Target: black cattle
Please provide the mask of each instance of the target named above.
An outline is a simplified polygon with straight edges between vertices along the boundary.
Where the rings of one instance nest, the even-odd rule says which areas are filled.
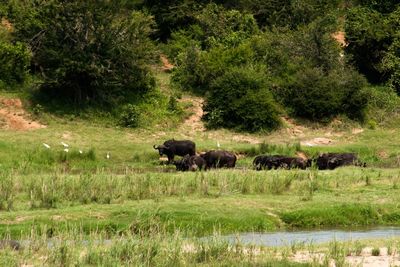
[[[253,165],[256,170],[267,169],[269,170],[274,168],[274,169],[278,168],[278,159],[283,157],[285,156],[277,155],[272,156],[268,155],[258,155],[253,161]]]
[[[332,170],[338,167],[351,165],[362,166],[366,167],[366,164],[364,163],[359,162],[358,158],[356,153],[324,153],[322,154],[321,154],[314,160],[317,167],[321,170],[325,170],[327,169]]]
[[[224,167],[229,168],[234,168],[236,163],[237,157],[233,154],[229,152],[220,150],[214,151],[216,150],[212,150],[200,155],[205,161],[206,165],[206,169],[213,168],[220,168]]]
[[[290,157],[279,155],[261,155],[256,157],[253,161],[253,165],[256,170],[266,169],[270,170],[271,169],[283,168],[287,169],[296,168],[304,169],[310,166],[311,166],[310,161],[297,157]]]
[[[196,154],[196,148],[195,143],[189,140],[176,140],[172,139],[172,140],[165,141],[163,145],[155,146],[154,144],[153,148],[159,151],[159,156],[166,155],[168,158],[168,164],[172,162],[174,158],[175,155],[182,156],[189,155],[191,156]]]
[[[177,170],[180,171],[192,171],[201,170],[206,167],[206,163],[204,159],[201,157],[196,155],[190,156],[191,155],[186,155],[183,159],[178,161],[174,161],[174,165],[175,165]]]

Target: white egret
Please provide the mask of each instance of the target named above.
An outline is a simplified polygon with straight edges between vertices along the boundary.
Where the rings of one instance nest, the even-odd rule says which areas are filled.
[[[50,149],[50,145],[49,145],[45,143],[42,144],[48,149]]]
[[[70,149],[66,148],[63,150],[67,153],[70,151],[68,150]]]
[[[111,153],[107,152],[106,157],[108,160],[110,158],[110,154]]]
[[[63,142],[60,143],[66,148],[70,147],[69,146],[69,145]]]

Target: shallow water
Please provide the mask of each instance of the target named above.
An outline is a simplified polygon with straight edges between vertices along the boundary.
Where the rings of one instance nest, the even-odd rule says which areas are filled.
[[[335,240],[338,241],[353,241],[363,239],[387,239],[395,237],[400,237],[400,227],[379,227],[379,228],[356,230],[328,230],[306,231],[292,231],[260,233],[246,233],[224,236],[229,242],[241,241],[239,242],[246,245],[254,244],[252,245],[275,246],[284,246],[303,243],[308,244],[317,244],[330,242]]]

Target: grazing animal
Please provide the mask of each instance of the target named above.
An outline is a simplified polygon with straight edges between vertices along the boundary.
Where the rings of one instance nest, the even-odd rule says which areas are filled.
[[[323,170],[332,170],[338,167],[345,166],[353,165],[366,167],[366,164],[359,161],[356,153],[325,153],[321,154],[314,160],[318,168],[318,169]]]
[[[165,141],[163,145],[155,146],[154,144],[153,148],[159,151],[159,156],[166,155],[168,158],[168,164],[172,162],[175,156],[175,155],[182,156],[188,155],[192,156],[196,154],[196,148],[195,143],[189,140],[178,140],[170,139],[172,140]]]
[[[206,165],[206,169],[213,168],[220,168],[224,167],[229,168],[234,168],[236,163],[237,157],[233,154],[229,152],[221,150],[212,150],[200,155],[205,161]]]
[[[186,155],[182,159],[178,161],[174,161],[174,163],[173,163],[178,171],[192,171],[201,170],[206,167],[206,163],[204,159],[200,156],[195,155],[191,156],[190,155]]]
[[[265,155],[261,155],[256,157],[253,161],[253,165],[256,170],[268,169],[268,170],[272,169],[283,168],[287,169],[296,168],[305,169],[310,166],[311,166],[310,161],[297,157],[291,157],[279,155],[271,155],[273,156]]]

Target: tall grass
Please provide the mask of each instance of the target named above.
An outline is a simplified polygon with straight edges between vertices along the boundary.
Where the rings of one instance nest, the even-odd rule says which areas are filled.
[[[15,174],[8,171],[0,172],[0,208],[12,211],[16,198],[19,204],[30,205],[31,208],[56,208],[58,204],[78,205],[96,203],[104,204],[119,203],[129,200],[157,199],[174,196],[182,197],[189,196],[214,197],[239,193],[245,195],[259,194],[271,195],[294,194],[305,200],[312,200],[315,192],[320,191],[331,191],[341,188],[359,186],[360,181],[364,181],[366,185],[370,185],[372,178],[377,185],[388,185],[388,188],[394,188],[393,174],[385,174],[375,171],[359,171],[355,168],[351,168],[338,172],[322,172],[315,169],[286,171],[276,170],[259,172],[247,170],[217,170],[209,172],[183,173],[133,173],[125,175],[117,175],[106,172],[96,174],[90,173],[85,173],[78,175],[71,175],[60,172],[43,175],[25,175]]]
[[[293,156],[302,149],[300,143],[289,144],[283,145],[275,144],[271,144],[263,142],[263,143],[254,146],[250,146],[246,148],[242,149],[239,150],[238,153],[245,154],[249,156],[254,156],[262,154],[274,154],[285,155],[289,155]]]
[[[165,233],[163,228],[146,236],[131,234],[120,237],[107,238],[99,233],[94,233],[89,237],[82,238],[79,234],[65,234],[49,239],[42,236],[33,236],[25,237],[22,250],[14,252],[9,249],[0,250],[0,263],[12,266],[34,263],[38,265],[65,266],[192,266],[196,265],[207,266],[253,266],[257,265],[270,266],[311,266],[307,264],[292,263],[286,260],[279,259],[279,255],[261,253],[260,248],[246,247],[237,242],[229,243],[218,235],[208,239],[186,239],[178,232],[171,234]]]

